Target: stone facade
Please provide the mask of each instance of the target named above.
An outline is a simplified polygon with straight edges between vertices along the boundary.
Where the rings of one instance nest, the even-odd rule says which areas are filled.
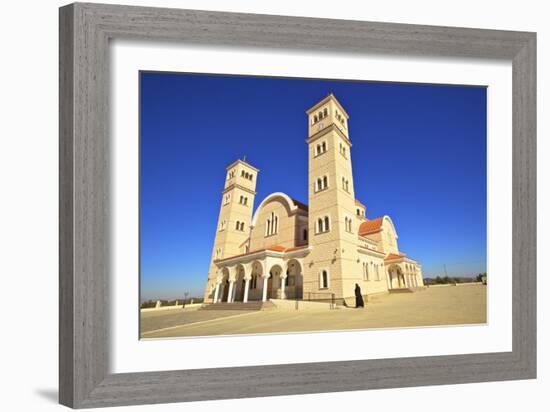
[[[279,191],[267,196],[253,213],[256,184],[259,170],[243,160],[237,160],[228,166],[209,272],[204,297],[207,303],[278,299],[297,299],[353,303],[356,284],[360,286],[363,295],[387,292],[392,289],[423,287],[421,264],[399,251],[397,231],[390,217],[367,218],[366,207],[355,197],[351,153],[352,144],[348,132],[349,116],[334,95],[330,94],[307,111],[308,121],[308,206]]]

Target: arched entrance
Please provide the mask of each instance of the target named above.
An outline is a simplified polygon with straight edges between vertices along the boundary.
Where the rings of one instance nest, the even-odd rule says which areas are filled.
[[[282,279],[280,277],[282,273],[282,268],[279,264],[272,266],[269,273],[267,298],[281,298],[280,288]]]
[[[255,301],[262,300],[262,296],[263,280],[262,276],[263,274],[263,265],[258,261],[252,262],[251,271],[251,279],[249,283],[249,288],[248,301]]]
[[[287,264],[287,273],[285,292],[287,298],[292,299],[303,299],[303,276],[302,267],[300,263],[297,259],[290,259]]]
[[[230,286],[229,277],[230,273],[228,268],[223,268],[222,271],[222,281],[220,286],[221,290],[220,288],[219,302],[227,302],[228,300]]]
[[[235,288],[236,288],[234,301],[239,302],[244,302],[245,286],[246,282],[244,276],[245,278],[245,270],[243,265],[241,264],[240,264],[236,266],[236,277]]]
[[[389,283],[390,289],[406,288],[405,278],[404,274],[402,270],[398,265],[394,264],[395,265],[391,265],[388,269],[389,277]]]

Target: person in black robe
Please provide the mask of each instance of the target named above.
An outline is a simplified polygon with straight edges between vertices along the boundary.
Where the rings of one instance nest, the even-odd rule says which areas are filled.
[[[364,307],[364,303],[363,298],[361,292],[360,286],[356,283],[355,289],[356,307],[356,308],[363,307]]]

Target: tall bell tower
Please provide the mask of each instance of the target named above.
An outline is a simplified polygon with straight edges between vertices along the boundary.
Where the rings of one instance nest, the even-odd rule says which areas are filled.
[[[204,295],[205,302],[211,302],[213,298],[212,293],[218,273],[215,261],[247,252],[256,188],[256,183],[259,170],[244,160],[238,159],[226,167],[226,178],[223,190],[214,243],[208,275],[208,280]]]
[[[361,279],[361,268],[358,262],[357,241],[357,224],[351,156],[351,143],[348,127],[349,116],[335,96],[331,93],[308,110],[308,136],[307,141],[309,153],[308,189],[309,211],[309,243],[312,248],[304,269],[304,295],[323,297],[333,292],[337,298],[353,297],[355,281]]]

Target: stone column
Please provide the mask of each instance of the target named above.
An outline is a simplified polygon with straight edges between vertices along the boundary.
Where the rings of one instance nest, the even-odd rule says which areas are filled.
[[[248,300],[248,295],[250,283],[250,278],[246,278],[245,280],[244,293],[243,303],[246,303]]]
[[[214,294],[214,298],[213,302],[214,304],[218,302],[218,297],[219,293],[220,283],[216,283],[215,291]]]
[[[231,303],[232,301],[232,296],[234,281],[230,281],[229,284],[229,288],[227,298],[227,303]]]
[[[281,291],[281,299],[286,299],[285,290],[285,288],[286,276],[284,277],[280,277],[281,285],[280,289]]]
[[[263,279],[262,299],[262,302],[266,302],[267,300],[267,296],[268,278],[270,276],[264,276]]]

